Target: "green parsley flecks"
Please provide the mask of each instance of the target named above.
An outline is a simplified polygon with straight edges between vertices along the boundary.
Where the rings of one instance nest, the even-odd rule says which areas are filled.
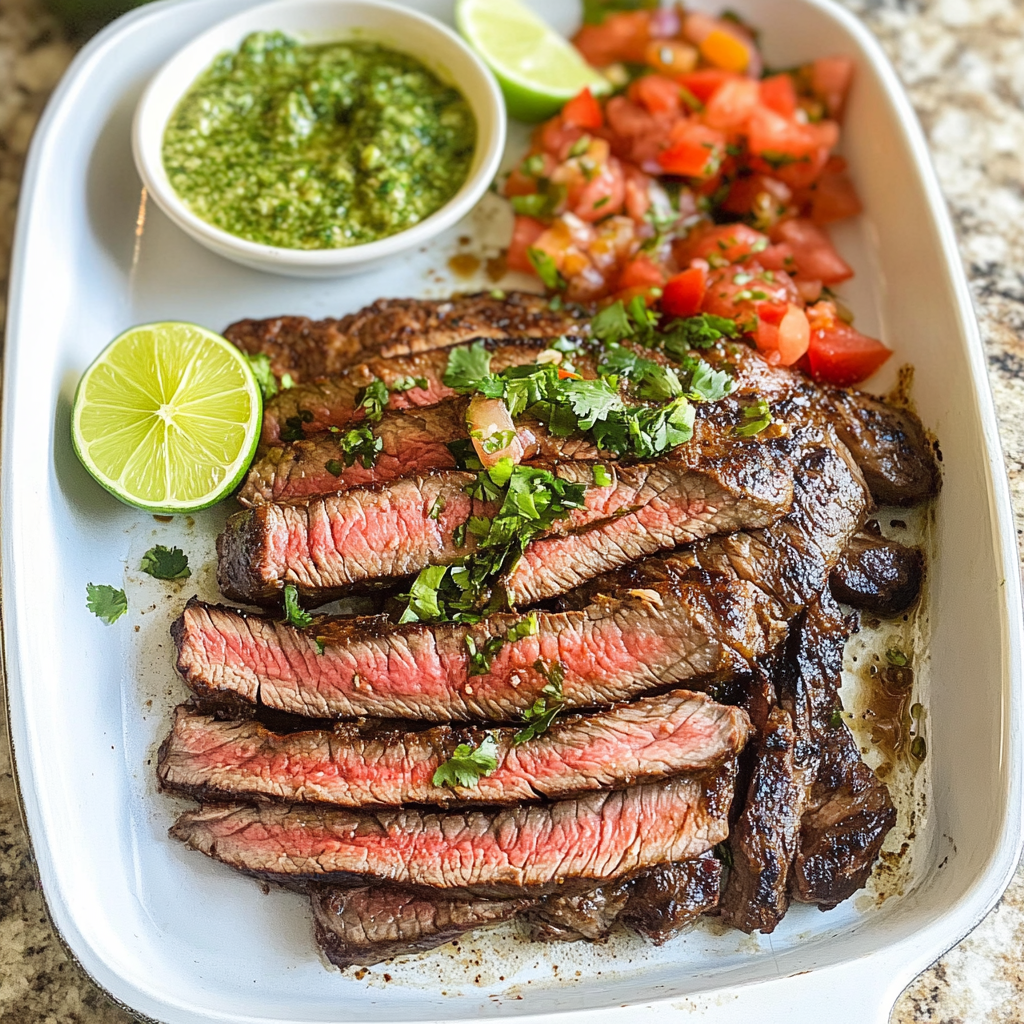
[[[541,694],[523,714],[524,728],[517,732],[513,739],[513,744],[518,746],[535,738],[548,730],[556,718],[564,709],[564,669],[560,661],[547,664],[538,659],[533,668],[547,680],[546,685],[541,689]]]
[[[415,225],[447,203],[467,179],[476,144],[477,125],[467,100],[414,57],[364,40],[305,45],[277,31],[249,34],[236,52],[224,52],[194,82],[170,118],[163,141],[163,160],[171,185],[195,214],[229,233],[258,243],[296,249],[334,249],[381,239]]]
[[[298,589],[293,585],[289,584],[284,587],[283,598],[286,623],[296,628],[303,629],[311,625],[314,618],[300,607],[298,596]]]
[[[453,788],[457,786],[474,787],[480,778],[491,775],[497,768],[497,745],[493,735],[489,733],[475,748],[468,744],[461,744],[456,747],[451,758],[440,765],[435,771],[432,778],[432,784],[439,787],[447,785]]]

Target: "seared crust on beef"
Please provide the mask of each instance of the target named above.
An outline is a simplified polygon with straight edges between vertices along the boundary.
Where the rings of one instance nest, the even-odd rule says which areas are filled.
[[[318,881],[337,884],[386,883],[461,890],[463,894],[514,896],[581,891],[644,868],[698,856],[726,837],[736,763],[731,761],[709,776],[679,778],[611,792],[600,792],[544,806],[521,806],[495,811],[344,810],[310,806],[217,804],[182,814],[170,833],[187,845],[240,870],[270,880],[294,883]]]
[[[715,908],[719,902],[722,873],[722,863],[709,852],[693,859],[661,865],[642,873],[632,880],[630,898],[619,920],[658,945],[673,937],[691,926],[699,916]]]
[[[164,786],[203,800],[249,798],[332,804],[339,806],[397,806],[407,803],[454,805],[467,803],[504,805],[548,799],[562,799],[575,794],[716,768],[739,753],[749,734],[749,721],[742,709],[718,704],[698,692],[675,691],[613,708],[603,714],[556,719],[546,732],[519,746],[514,741],[520,726],[489,730],[441,726],[415,732],[391,728],[368,735],[357,725],[336,725],[332,729],[276,734],[254,721],[222,721],[183,705],[177,709],[172,732],[159,751],[158,776]],[[489,734],[496,744],[497,768],[470,787],[433,785],[435,771],[452,757],[460,743],[477,749]]]
[[[374,355],[392,357],[452,346],[480,338],[554,338],[575,328],[578,319],[571,309],[552,310],[546,297],[514,291],[500,300],[485,292],[443,300],[405,299],[380,299],[361,310],[338,319],[312,320],[306,317],[289,316],[233,322],[223,334],[246,353],[267,355],[276,376],[290,374],[297,383],[336,374],[358,361]]]
[[[531,899],[498,900],[481,898],[464,899],[395,886],[366,886],[351,889],[312,884],[310,894],[316,938],[328,959],[340,969],[355,965],[370,966],[394,957],[433,949],[476,929],[494,925],[513,918],[534,903]]]
[[[379,618],[323,620],[303,632],[281,622],[191,600],[171,630],[178,650],[177,668],[194,693],[208,705],[266,707],[316,718],[367,716],[444,721],[517,721],[540,695],[548,680],[536,667],[536,661],[562,664],[566,707],[602,707],[689,680],[724,678],[749,669],[754,658],[769,653],[785,637],[785,625],[776,606],[754,586],[739,580],[687,582],[669,581],[615,598],[601,598],[584,610],[563,613],[537,612],[537,633],[501,647],[486,674],[471,676],[467,637],[480,651],[491,637],[503,638],[524,617],[507,614],[492,615],[475,626],[454,623],[393,625]]]
[[[870,521],[848,544],[830,576],[831,592],[836,599],[857,609],[885,617],[895,616],[909,608],[919,597],[924,575],[924,556],[922,551],[882,537],[877,521]]]

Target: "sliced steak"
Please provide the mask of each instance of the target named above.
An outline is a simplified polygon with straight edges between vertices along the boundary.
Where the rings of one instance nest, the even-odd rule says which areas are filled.
[[[792,464],[799,447],[786,438],[769,441],[728,437],[724,427],[717,446],[698,449],[685,446],[653,462],[615,464],[611,485],[593,486],[595,464],[589,461],[533,462],[530,467],[551,470],[564,481],[586,485],[585,507],[574,511],[531,544],[504,583],[511,606],[531,603],[563,592],[598,574],[649,554],[716,533],[767,525],[789,512],[792,501]],[[427,476],[405,478],[371,488],[356,488],[339,494],[286,503],[266,503],[231,516],[218,540],[218,584],[227,597],[247,603],[276,603],[285,584],[296,585],[302,595],[320,604],[343,595],[352,587],[395,583],[429,565],[450,564],[476,549],[473,535],[459,536],[471,516],[493,517],[498,506],[471,499],[465,492],[476,476],[458,471],[439,470]]]
[[[505,614],[490,616],[478,624],[392,625],[382,618],[320,621],[304,632],[273,620],[191,600],[171,630],[178,650],[177,668],[194,693],[209,705],[264,707],[320,719],[365,716],[443,721],[517,721],[540,695],[548,680],[536,665],[562,664],[564,699],[568,708],[607,706],[652,690],[706,678],[724,678],[749,669],[753,659],[774,649],[786,634],[780,612],[757,587],[741,581],[665,584],[615,598],[601,598],[581,612],[537,612],[537,634],[501,646],[485,675],[470,675],[469,639],[481,651],[491,638],[504,638],[524,617]]]
[[[603,941],[630,900],[632,880],[625,879],[579,893],[561,894],[545,897],[526,912],[530,938],[536,941],[552,942],[559,941]]]
[[[708,852],[697,858],[658,866],[640,874],[632,882],[629,901],[619,916],[620,921],[659,945],[692,925],[697,917],[715,908],[719,901],[722,872],[721,862]]]
[[[170,833],[191,847],[240,870],[270,880],[293,883],[316,881],[349,885],[387,883],[462,890],[466,894],[517,896],[588,889],[647,867],[698,856],[725,838],[735,770],[733,761],[709,776],[679,778],[618,791],[596,793],[548,805],[519,806],[495,811],[346,810],[304,806],[215,804],[181,815]]]
[[[575,328],[578,320],[571,309],[552,310],[546,297],[513,291],[500,300],[486,292],[444,300],[402,299],[381,299],[358,311],[338,319],[312,320],[306,317],[289,316],[239,321],[226,328],[224,335],[246,353],[268,355],[275,376],[290,374],[296,382],[308,381],[338,373],[359,360],[374,355],[392,357],[452,346],[479,338],[554,338]]]
[[[309,889],[317,941],[328,959],[340,969],[355,965],[370,966],[391,958],[433,949],[476,929],[494,925],[511,919],[533,904],[531,899],[462,899],[395,886],[368,886],[355,888],[315,885]]]
[[[855,608],[884,617],[895,616],[909,608],[919,597],[924,575],[924,555],[919,548],[908,547],[883,537],[876,521],[871,521],[848,544],[830,576],[830,585],[833,596],[838,600]]]
[[[469,399],[450,399],[429,408],[385,413],[380,423],[372,428],[382,447],[368,468],[357,458],[348,466],[340,443],[345,434],[325,432],[294,442],[281,442],[263,451],[250,469],[245,483],[236,497],[246,508],[267,501],[285,501],[332,494],[343,490],[388,483],[405,476],[426,474],[435,469],[456,469],[457,463],[449,444],[468,440],[466,415]],[[552,437],[542,424],[523,420],[518,426],[518,435],[527,460],[576,459],[601,459],[598,448],[585,440]]]
[[[795,759],[796,740],[790,715],[780,708],[774,708],[759,743],[753,772],[741,813],[733,828],[729,843],[732,865],[720,905],[721,915],[726,922],[748,933],[757,930],[766,933],[772,932],[789,907],[787,887],[790,865],[796,852],[799,829],[807,792],[807,784]]]
[[[886,787],[861,760],[859,749],[844,722],[837,720],[844,643],[855,627],[854,618],[844,618],[827,591],[794,624],[787,644],[779,688],[780,702],[791,710],[798,737],[798,759],[814,771],[805,804],[790,882],[792,897],[802,902],[818,903],[824,910],[840,903],[865,884],[887,834],[896,822],[896,814]]]
[[[449,351],[438,350],[415,355],[389,358],[375,358],[355,364],[343,373],[326,379],[307,382],[281,391],[265,406],[261,440],[265,445],[304,438],[332,428],[346,428],[364,419],[365,411],[360,403],[363,390],[377,379],[389,388],[388,409],[399,411],[428,407],[455,396],[455,392],[442,383],[449,357]],[[544,347],[529,338],[518,342],[488,343],[493,372],[534,362]],[[411,379],[422,383],[404,390],[392,390],[400,385],[405,388]]]
[[[797,434],[807,439],[804,454],[794,472],[794,498],[792,512],[769,528],[718,534],[678,551],[651,558],[589,582],[561,599],[562,607],[580,607],[594,600],[595,596],[651,586],[668,579],[695,579],[706,573],[743,580],[757,586],[792,615],[815,599],[826,586],[831,572],[860,525],[870,502],[863,479],[845,447],[829,431],[819,435],[812,427]]]
[[[336,725],[333,729],[277,734],[252,720],[222,721],[184,705],[177,709],[172,732],[159,750],[158,775],[163,786],[204,799],[265,798],[346,806],[398,806],[404,803],[452,805],[465,802],[501,805],[559,798],[602,788],[621,788],[629,784],[714,768],[736,756],[746,742],[750,724],[742,709],[717,704],[699,692],[675,691],[614,708],[602,714],[559,720],[532,741],[515,745],[518,727],[490,730],[442,726],[416,732],[391,729],[367,735],[357,725]],[[471,787],[433,785],[433,775],[463,743],[477,748],[489,735],[496,743],[497,769]]]

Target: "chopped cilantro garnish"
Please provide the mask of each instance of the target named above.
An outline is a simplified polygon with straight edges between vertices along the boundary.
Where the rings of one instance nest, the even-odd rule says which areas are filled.
[[[530,246],[527,250],[527,256],[531,264],[542,281],[549,289],[560,291],[566,289],[566,281],[559,272],[557,266],[551,256],[542,250]]]
[[[513,429],[495,431],[484,438],[482,431],[472,431],[470,436],[480,441],[483,449],[486,454],[492,455],[508,447],[515,439],[518,433]]]
[[[437,768],[432,778],[433,786],[454,786],[474,787],[479,779],[493,773],[497,767],[497,745],[492,733],[488,734],[475,749],[468,744],[458,744],[451,758]]]
[[[842,708],[839,706],[833,709],[829,722],[832,728],[839,728],[842,724],[843,721],[842,716]]]
[[[612,478],[605,466],[598,465],[593,468],[594,485],[600,487],[610,486],[612,483]]]
[[[362,408],[365,412],[366,420],[371,423],[376,423],[380,421],[389,401],[389,390],[385,383],[379,379],[375,379],[366,387],[362,389],[357,397],[356,408]]]
[[[542,174],[544,170],[544,154],[536,153],[527,157],[522,161],[521,166],[522,173],[527,176],[536,177]]]
[[[293,627],[303,629],[312,624],[314,618],[302,609],[299,603],[297,587],[289,583],[284,589],[283,596],[285,616],[284,621]]]
[[[127,611],[127,600],[124,591],[105,584],[99,585],[88,583],[87,588],[87,609],[108,624],[112,624]]]
[[[446,501],[443,495],[438,494],[431,506],[428,515],[431,520],[438,520],[446,505]]]
[[[564,670],[560,662],[554,662],[549,665],[538,659],[534,664],[535,670],[545,677],[548,683],[542,688],[541,694],[527,710],[523,712],[523,720],[527,725],[513,737],[513,744],[518,746],[540,735],[548,730],[556,717],[564,708],[564,694],[563,690]]]
[[[493,658],[501,649],[506,641],[500,636],[491,636],[478,648],[473,637],[468,634],[465,638],[465,643],[469,656],[468,675],[472,677],[483,675],[489,672]]]
[[[439,588],[448,571],[448,566],[435,565],[427,567],[420,571],[410,588],[408,604],[399,621],[403,623],[419,621],[435,621],[442,618],[442,610],[439,601]]]
[[[337,438],[339,446],[343,453],[345,465],[352,466],[358,458],[364,469],[372,468],[383,446],[382,438],[375,436],[372,428],[368,425],[362,425],[349,430]],[[328,464],[328,471],[333,472]]]
[[[906,654],[898,648],[893,647],[886,650],[886,658],[890,665],[897,667],[905,667],[909,664],[909,660]]]
[[[427,389],[429,386],[429,381],[422,377],[400,376],[390,386],[389,390],[393,393],[402,393],[415,388]]]
[[[168,548],[162,545],[157,545],[150,549],[142,556],[140,570],[155,578],[165,580],[185,579],[191,576],[191,571],[188,564],[188,558],[180,548]]]
[[[759,397],[753,404],[745,408],[743,414],[747,422],[740,426],[733,428],[736,435],[747,437],[756,435],[768,427],[772,422],[772,416],[769,405],[765,399]]]
[[[532,612],[510,628],[505,637],[506,642],[513,643],[519,640],[539,633],[539,620],[537,612]]]
[[[325,469],[332,475],[336,477],[340,477],[344,471],[344,465],[339,461],[335,459],[331,459],[326,462]]]
[[[304,439],[305,436],[303,424],[312,422],[315,418],[310,410],[300,409],[296,415],[285,418],[285,426],[282,428],[280,436],[283,441],[294,441]]]
[[[278,393],[279,387],[278,382],[272,371],[269,357],[265,354],[245,355],[252,370],[265,402]]]
[[[453,348],[450,353],[446,369],[442,379],[445,386],[462,393],[470,393],[476,390],[479,383],[490,376],[490,368],[491,356],[483,342],[477,342],[471,345]]]

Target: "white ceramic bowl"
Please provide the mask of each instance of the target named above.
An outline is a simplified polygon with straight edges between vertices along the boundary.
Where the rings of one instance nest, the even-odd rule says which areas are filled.
[[[506,115],[501,92],[491,72],[452,30],[427,16],[382,0],[276,0],[231,17],[198,36],[174,55],[149,83],[136,109],[133,128],[133,154],[139,172],[152,198],[177,225],[206,247],[227,258],[253,268],[291,276],[328,277],[361,272],[426,242],[467,214],[484,193],[496,174],[505,143]],[[447,204],[418,224],[384,239],[338,249],[300,250],[264,245],[237,237],[205,221],[190,210],[170,184],[162,159],[162,144],[166,124],[186,91],[219,53],[236,48],[251,31],[283,31],[304,42],[319,43],[354,37],[372,40],[413,56],[463,93],[476,118],[478,134],[474,157],[465,184]]]

